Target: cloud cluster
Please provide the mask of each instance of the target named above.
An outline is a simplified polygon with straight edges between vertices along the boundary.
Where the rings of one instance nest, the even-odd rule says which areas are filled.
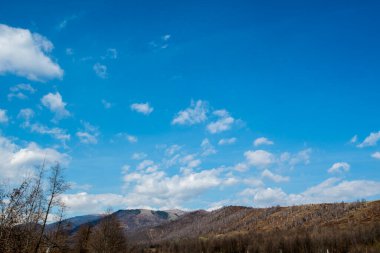
[[[146,172],[134,172],[124,175],[124,182],[128,185],[132,185],[131,188],[132,192],[126,196],[126,202],[131,206],[149,206],[165,208],[178,208],[186,201],[192,199],[206,191],[223,184],[224,180],[220,176],[221,171],[216,169],[209,170],[203,170],[199,172],[193,172],[168,176],[162,171]]]
[[[241,195],[248,197],[253,200],[253,205],[259,207],[267,207],[275,205],[284,205],[282,206],[296,205],[314,203],[339,202],[340,201],[350,201],[380,195],[380,182],[365,180],[342,181],[342,179],[334,178],[330,178],[315,186],[309,188],[303,192],[298,194],[288,194],[280,188],[265,188],[261,187],[254,189],[248,188],[241,192]]]
[[[36,143],[32,142],[23,147],[17,145],[9,139],[5,137],[0,135],[0,177],[3,179],[17,180],[22,178],[24,176],[29,176],[33,175],[33,170],[35,166],[41,166],[44,161],[47,167],[57,162],[61,163],[63,166],[67,165],[70,158],[67,154],[61,153],[56,150],[49,148],[43,148],[39,147]]]
[[[25,77],[31,80],[39,81],[43,81],[56,78],[62,78],[63,72],[59,65],[52,60],[49,55],[53,48],[53,44],[47,39],[41,35],[36,33],[33,33],[26,29],[11,27],[0,23],[0,74],[4,74],[9,73]]]

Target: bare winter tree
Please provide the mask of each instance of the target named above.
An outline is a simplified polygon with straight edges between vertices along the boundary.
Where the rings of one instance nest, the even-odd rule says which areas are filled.
[[[58,163],[51,168],[51,174],[48,179],[48,188],[46,198],[47,202],[42,222],[40,231],[34,251],[34,253],[38,253],[45,231],[46,226],[49,216],[54,208],[58,208],[63,207],[63,203],[60,201],[59,196],[66,191],[69,187],[64,178],[62,174],[62,169]],[[47,242],[48,246],[46,247],[50,248],[52,244],[57,247],[59,246],[51,242]]]
[[[123,253],[127,251],[127,247],[126,238],[124,231],[118,219],[115,215],[111,215],[109,211],[106,216],[102,220],[93,230],[90,236],[89,244],[90,248],[90,252],[99,253]]]

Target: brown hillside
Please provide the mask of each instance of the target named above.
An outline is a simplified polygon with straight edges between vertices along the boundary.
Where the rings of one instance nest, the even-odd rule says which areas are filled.
[[[361,225],[369,224],[373,224],[380,221],[380,201],[366,202],[358,202],[351,203],[318,204],[284,207],[258,208],[253,208],[234,206],[225,207],[211,212],[201,211],[190,212],[171,222],[157,226],[148,228],[143,228],[129,234],[129,239],[135,243],[146,244],[159,243],[163,241],[193,238],[207,238],[240,234],[245,234],[251,232],[264,232],[289,231],[303,229],[310,231],[317,231],[324,228],[345,229]]]

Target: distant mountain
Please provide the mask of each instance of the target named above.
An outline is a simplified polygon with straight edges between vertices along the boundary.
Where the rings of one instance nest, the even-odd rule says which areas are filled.
[[[93,223],[94,224],[98,222],[105,215],[97,214],[93,214],[89,215],[77,216],[66,219],[61,222],[60,226],[68,230],[73,232],[77,230],[81,225],[85,224],[89,224]],[[58,225],[58,221],[54,223],[50,224],[47,226],[47,230],[50,230],[54,228]]]
[[[121,223],[124,228],[126,232],[131,233],[139,229],[147,227],[153,227],[172,221],[176,220],[187,212],[179,210],[156,211],[144,209],[133,209],[131,210],[120,210],[112,214],[112,215],[116,216]]]
[[[157,226],[167,222],[173,221],[177,219],[181,216],[187,212],[180,210],[172,210],[158,211],[143,209],[131,209],[127,210],[120,210],[115,212],[110,215],[116,216],[121,223],[123,227],[127,233],[131,233],[138,229]],[[60,225],[72,233],[76,231],[80,226],[85,225],[95,226],[106,216],[102,214],[95,214],[91,215],[78,216],[74,217],[63,220]],[[48,230],[56,227],[58,224],[57,222],[49,225]]]

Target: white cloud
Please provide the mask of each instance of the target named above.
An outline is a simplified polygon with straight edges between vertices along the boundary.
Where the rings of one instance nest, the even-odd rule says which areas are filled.
[[[376,152],[372,154],[371,157],[376,159],[380,159],[380,152]]]
[[[114,105],[112,103],[107,101],[104,99],[102,99],[101,102],[103,105],[105,109],[109,109]]]
[[[372,154],[371,157],[376,159],[380,159],[380,152],[376,152]]]
[[[32,175],[35,166],[41,166],[44,161],[47,167],[57,162],[61,163],[64,166],[68,164],[69,160],[69,156],[50,148],[41,148],[35,143],[31,142],[23,147],[18,146],[9,139],[5,137],[0,135],[0,177],[4,179],[18,180],[24,176]]]
[[[233,144],[235,143],[237,139],[234,137],[226,139],[224,138],[219,140],[218,145],[228,145]]]
[[[10,92],[7,97],[8,97],[8,100],[12,100],[14,98],[23,99],[27,99],[28,97],[25,93],[33,94],[36,90],[29,84],[20,84],[13,86],[10,88]]]
[[[330,178],[315,186],[309,188],[303,192],[298,194],[287,194],[280,188],[255,188],[257,189],[248,188],[241,193],[243,196],[243,192],[247,196],[252,196],[254,205],[258,207],[265,207],[277,205],[283,205],[283,206],[304,204],[349,201],[380,195],[380,182],[365,180],[342,181],[341,179],[334,178]]]
[[[208,105],[206,101],[199,100],[195,102],[191,100],[191,106],[186,109],[178,112],[177,114],[172,121],[173,126],[174,125],[178,124],[179,125],[192,125],[204,122],[207,118],[208,109]]]
[[[62,78],[63,72],[59,65],[52,61],[49,55],[53,48],[53,44],[47,39],[41,35],[36,33],[31,33],[29,30],[25,29],[11,27],[0,23],[0,74],[4,74],[9,73],[25,77],[31,80],[40,81],[56,78]]]
[[[371,146],[375,146],[380,139],[380,131],[376,132],[372,132],[367,138],[366,136],[365,140],[361,143],[356,146],[360,148]]]
[[[97,64],[94,64],[93,69],[95,71],[96,75],[103,79],[107,78],[107,66],[99,63],[95,63]]]
[[[355,135],[350,139],[350,143],[354,144],[355,143],[358,141],[358,137],[359,136]]]
[[[98,137],[100,134],[98,127],[96,127],[87,122],[83,121],[81,122],[84,128],[76,133],[76,134],[79,139],[81,143],[86,144],[97,144],[98,140]]]
[[[225,110],[217,110],[212,113],[220,118],[216,121],[212,122],[207,125],[207,129],[210,133],[214,134],[229,130],[234,122],[235,122],[235,119],[229,115],[229,113]]]
[[[147,103],[133,103],[130,107],[132,111],[135,111],[144,114],[144,115],[148,115],[153,112],[154,108],[149,105],[151,104]]]
[[[66,109],[66,104],[67,103],[63,102],[61,94],[58,92],[54,93],[56,94],[50,93],[46,94],[48,95],[43,96],[41,100],[42,104],[52,112],[55,114],[54,121],[58,121],[59,120],[67,117],[71,115],[70,114]]]
[[[257,150],[253,151],[246,151],[244,154],[249,165],[257,167],[262,168],[271,164],[275,162],[275,158],[273,154],[269,152],[262,150]]]
[[[207,156],[212,155],[217,153],[216,149],[214,147],[206,137],[201,143],[202,152],[202,156]]]
[[[262,145],[273,145],[274,143],[274,142],[264,137],[259,137],[261,138],[257,138],[254,142],[254,144],[253,142],[254,146],[257,146],[255,147]]]
[[[8,123],[9,119],[7,115],[7,111],[3,109],[0,109],[0,123]]]
[[[336,162],[338,163],[334,163],[328,170],[329,173],[337,173],[348,172],[350,168],[350,165],[348,163],[344,162]]]
[[[289,177],[283,176],[276,174],[273,173],[267,169],[266,169],[262,172],[261,176],[264,177],[265,177],[273,181],[278,183],[281,182],[287,182],[289,181]]]

